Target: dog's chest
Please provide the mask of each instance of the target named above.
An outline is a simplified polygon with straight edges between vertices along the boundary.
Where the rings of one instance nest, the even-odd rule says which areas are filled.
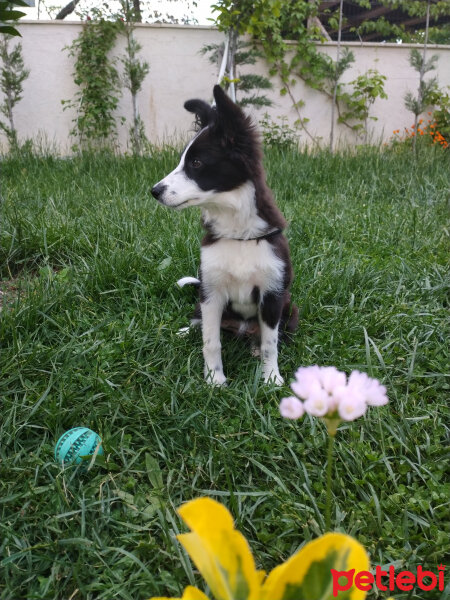
[[[217,293],[233,303],[241,305],[255,304],[254,291],[256,287],[262,296],[266,292],[282,289],[282,285],[284,270],[284,263],[275,253],[270,243],[263,239],[258,242],[254,240],[244,241],[221,239],[213,244],[202,248],[201,259],[202,284],[207,294]]]

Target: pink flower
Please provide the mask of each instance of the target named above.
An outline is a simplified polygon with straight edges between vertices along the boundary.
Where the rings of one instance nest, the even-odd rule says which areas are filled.
[[[338,418],[348,421],[354,420],[364,414],[368,406],[382,406],[388,402],[385,386],[381,385],[379,381],[369,377],[366,373],[362,373],[356,370],[351,373],[348,379],[345,373],[340,371],[335,366],[323,367],[315,366],[301,367],[295,372],[295,381],[291,384],[291,388],[296,396],[304,400],[303,404],[299,401],[299,405],[294,403],[294,397],[282,400],[290,403],[283,408],[288,418],[299,418],[304,412],[317,417]],[[288,416],[292,414],[296,416]]]
[[[340,417],[345,421],[352,421],[362,416],[367,410],[367,406],[363,399],[359,396],[348,391],[345,395],[341,400],[338,405],[338,412]]]
[[[348,392],[348,387],[345,383],[344,385],[340,385],[333,389],[332,393],[329,399],[329,406],[330,412],[337,410],[340,403],[346,396]]]
[[[302,402],[295,397],[291,396],[291,397],[284,398],[282,399],[279,407],[281,415],[286,418],[291,419],[297,419],[303,416],[304,412],[304,407]]]
[[[346,385],[346,377],[345,373],[338,371],[336,367],[332,366],[330,367],[321,367],[319,376],[321,383],[326,392],[331,395],[336,388],[341,387]]]
[[[326,415],[329,411],[329,397],[326,391],[322,389],[319,389],[311,394],[305,402],[304,405],[305,411],[309,414],[313,416],[321,417]]]
[[[386,393],[386,387],[381,385],[378,380],[368,377],[367,374],[355,370],[350,375],[348,383],[348,387],[356,394],[360,395],[369,406],[381,406],[388,403],[388,399]]]
[[[320,379],[320,368],[317,365],[309,367],[301,367],[295,372],[296,381],[291,384],[291,388],[298,397],[305,399],[307,399],[311,393],[316,391],[321,388]]]

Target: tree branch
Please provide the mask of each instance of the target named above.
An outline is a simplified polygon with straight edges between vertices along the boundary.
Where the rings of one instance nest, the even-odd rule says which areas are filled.
[[[55,18],[57,20],[62,20],[67,16],[71,14],[75,9],[80,0],[71,0],[66,6],[62,8]]]

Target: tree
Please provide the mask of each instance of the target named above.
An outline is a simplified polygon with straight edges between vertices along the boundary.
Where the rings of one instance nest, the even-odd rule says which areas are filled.
[[[414,98],[413,93],[409,92],[405,95],[405,106],[414,114],[415,118],[414,127],[413,150],[416,151],[416,145],[419,115],[431,104],[433,95],[437,87],[437,78],[432,78],[426,82],[424,77],[427,72],[435,69],[435,64],[438,59],[437,55],[433,55],[428,61],[426,57],[427,53],[430,6],[431,0],[427,0],[426,24],[424,44],[422,54],[416,49],[412,49],[410,55],[410,63],[419,74],[419,85],[417,94]]]
[[[237,67],[243,65],[252,65],[256,63],[257,59],[264,57],[264,54],[254,46],[253,42],[244,42],[238,40],[234,59],[236,70],[233,83],[235,84],[236,94],[236,102],[241,106],[246,106],[251,105],[257,108],[272,106],[273,102],[265,95],[258,92],[261,90],[269,90],[273,89],[273,85],[266,76],[254,74],[237,72]],[[201,50],[201,54],[209,54],[209,61],[214,64],[221,64],[223,59],[226,44],[212,44],[203,46]],[[218,82],[227,89],[232,81],[225,73]]]
[[[71,0],[68,4],[63,7],[57,14],[55,18],[57,20],[62,20],[73,12],[78,4],[79,4],[80,0]]]
[[[126,55],[121,59],[124,66],[125,86],[130,90],[132,101],[133,120],[131,128],[131,138],[133,153],[137,154],[141,154],[143,144],[146,140],[143,123],[139,114],[137,106],[137,95],[141,88],[142,83],[149,71],[149,67],[148,63],[139,59],[138,54],[141,49],[141,45],[136,40],[133,34],[136,16],[135,11],[135,1],[132,8],[128,0],[121,0],[121,6],[123,17],[123,22],[124,32],[126,39]]]
[[[25,69],[22,53],[22,46],[19,42],[12,50],[9,45],[9,35],[4,35],[0,41],[0,55],[3,65],[0,71],[0,89],[4,95],[4,102],[0,107],[0,111],[6,118],[6,122],[0,120],[0,129],[4,131],[10,144],[11,149],[17,148],[17,135],[13,112],[14,106],[21,100],[23,91],[22,84],[29,74],[29,70]]]
[[[226,70],[229,81],[229,89],[231,100],[236,101],[235,79],[236,69],[236,53],[238,49],[238,37],[246,33],[253,34],[252,28],[252,24],[258,23],[258,19],[267,17],[267,14],[279,15],[281,0],[218,0],[217,4],[212,5],[213,11],[218,13],[215,23],[219,30],[224,32],[227,36],[227,41],[225,46],[223,62],[219,75],[219,80],[221,80]]]
[[[121,30],[122,24],[117,21],[109,21],[101,19],[88,21],[84,25],[81,32],[68,49],[70,55],[75,58],[75,69],[74,76],[75,82],[79,89],[72,100],[62,100],[65,107],[77,110],[77,115],[74,120],[75,126],[71,133],[79,138],[81,147],[105,147],[116,138],[117,119],[114,114],[119,102],[121,92],[119,75],[115,65],[118,59],[111,59],[109,55]]]

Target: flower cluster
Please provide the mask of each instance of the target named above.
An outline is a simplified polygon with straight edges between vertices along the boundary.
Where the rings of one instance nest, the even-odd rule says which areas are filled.
[[[432,143],[441,145],[444,148],[448,148],[449,144],[445,137],[437,128],[438,127],[437,123],[432,121],[432,119],[428,119],[426,124],[424,124],[424,120],[420,119],[418,122],[417,131],[415,131],[415,127],[413,124],[409,130],[406,126],[402,134],[401,134],[399,128],[393,131],[394,136],[394,141],[401,142],[415,137],[426,136],[430,138]],[[431,115],[430,111],[427,115]]]
[[[291,419],[299,419],[305,412],[313,416],[351,421],[363,415],[366,411],[368,406],[381,406],[386,404],[388,400],[385,387],[377,380],[369,377],[364,373],[355,370],[349,376],[333,367],[320,367],[316,365],[308,367],[300,367],[295,374],[295,381],[291,384],[291,388],[295,395],[287,398],[283,398],[280,404],[280,411],[282,416]]]

